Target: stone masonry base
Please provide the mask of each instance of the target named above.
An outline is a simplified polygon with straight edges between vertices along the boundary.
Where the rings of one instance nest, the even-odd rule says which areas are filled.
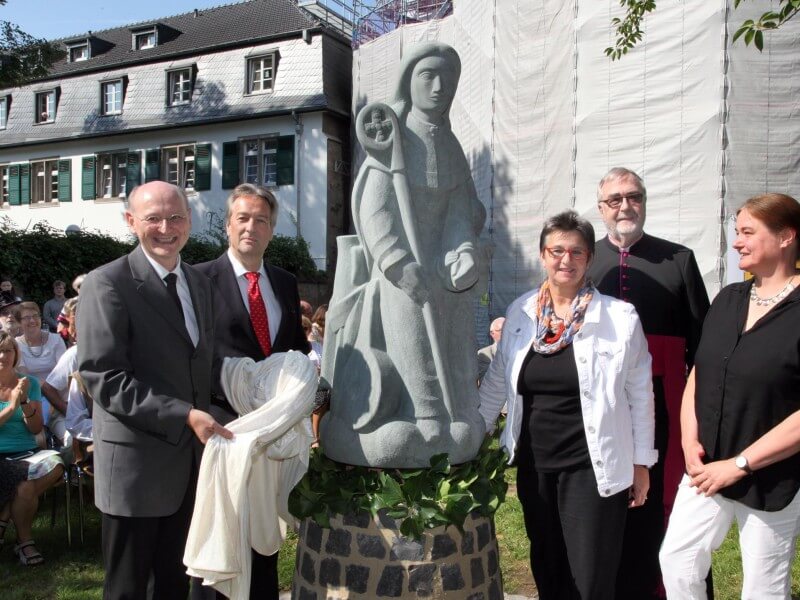
[[[463,534],[452,526],[427,530],[419,541],[401,536],[394,520],[383,514],[375,520],[367,512],[355,515],[338,516],[331,520],[331,529],[324,529],[308,518],[301,523],[297,551],[292,593],[293,600],[323,600],[397,598],[406,599],[426,598],[438,600],[503,600],[503,593],[498,550],[493,520],[476,514],[467,518]]]

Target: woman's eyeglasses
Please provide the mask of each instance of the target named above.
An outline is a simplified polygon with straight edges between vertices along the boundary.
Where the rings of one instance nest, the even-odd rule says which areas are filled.
[[[589,254],[587,249],[579,248],[569,249],[557,246],[555,247],[545,247],[546,250],[553,259],[562,259],[568,254],[572,260],[579,261],[585,261]]]

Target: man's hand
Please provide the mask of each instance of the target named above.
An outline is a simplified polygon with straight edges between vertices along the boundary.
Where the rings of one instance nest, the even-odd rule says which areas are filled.
[[[691,478],[690,487],[696,487],[698,494],[703,494],[707,497],[711,497],[720,490],[734,484],[748,474],[745,471],[736,466],[734,459],[726,459],[713,462],[706,464]]]
[[[196,409],[191,409],[187,417],[187,424],[202,443],[205,444],[214,434],[218,434],[224,438],[229,439],[233,439],[233,433],[218,423],[209,413]]]
[[[629,491],[629,508],[641,507],[647,499],[647,495],[650,486],[649,471],[644,465],[634,465],[634,475],[633,484]]]

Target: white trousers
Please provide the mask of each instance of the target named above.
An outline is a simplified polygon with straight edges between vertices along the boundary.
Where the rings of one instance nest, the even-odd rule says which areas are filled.
[[[795,538],[800,530],[800,492],[782,511],[772,512],[756,510],[717,494],[711,497],[696,493],[696,488],[690,487],[688,475],[684,475],[679,487],[663,544],[659,555],[665,588],[669,600],[703,600],[707,599],[705,578],[711,565],[712,553],[722,544],[735,518],[738,525],[743,571],[742,600],[790,600],[791,567],[794,556]]]

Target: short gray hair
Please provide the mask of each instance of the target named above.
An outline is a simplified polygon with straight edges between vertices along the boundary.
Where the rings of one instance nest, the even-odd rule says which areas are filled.
[[[561,232],[578,232],[583,239],[587,246],[589,256],[593,256],[595,243],[595,234],[594,229],[589,221],[580,217],[578,213],[572,210],[568,210],[551,217],[546,220],[541,231],[539,247],[541,252],[545,250],[546,239],[549,234],[556,231]]]
[[[600,181],[597,188],[597,198],[598,202],[603,201],[602,189],[604,185],[610,181],[614,181],[627,178],[632,178],[639,188],[643,195],[643,200],[646,201],[647,195],[646,188],[642,178],[634,171],[624,167],[614,167],[606,173]]]
[[[235,201],[241,197],[252,196],[260,198],[266,202],[270,209],[270,220],[273,230],[277,223],[278,213],[278,203],[273,193],[265,187],[260,185],[248,183],[244,183],[239,185],[232,191],[227,200],[226,205],[226,212],[225,223],[230,221],[232,206]]]

